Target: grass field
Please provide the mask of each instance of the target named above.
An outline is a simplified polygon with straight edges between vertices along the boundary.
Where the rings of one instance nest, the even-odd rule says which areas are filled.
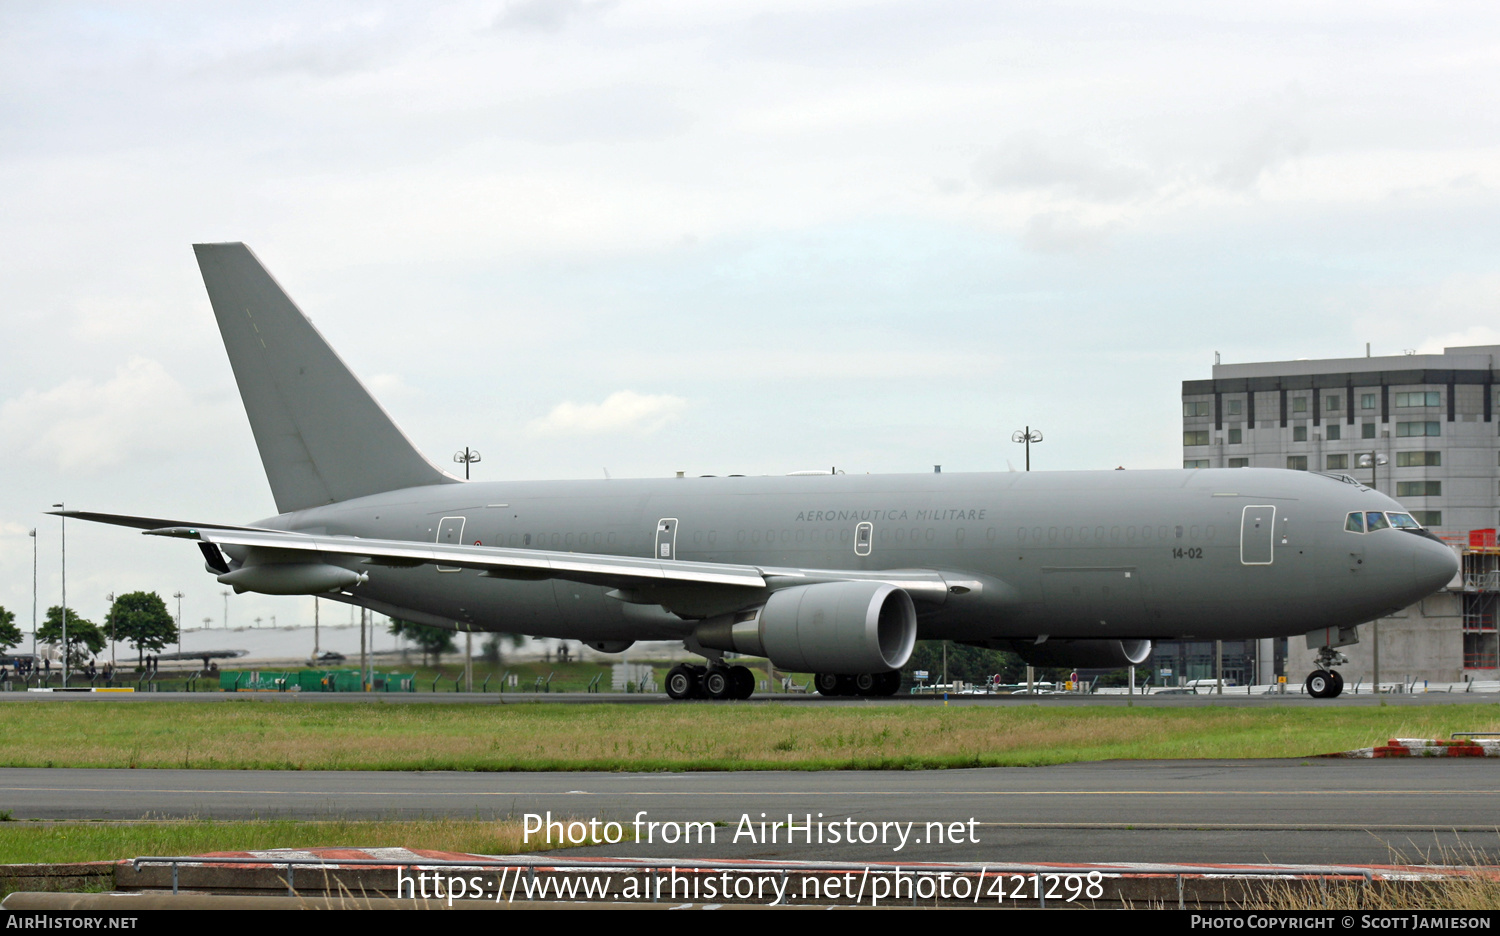
[[[539,703],[506,707],[432,704],[388,705],[362,703],[268,704],[246,700],[212,704],[15,702],[0,706],[0,735],[12,741],[0,748],[0,765],[20,767],[86,767],[495,771],[528,770],[924,769],[1043,764],[1108,759],[1298,757],[1368,746],[1392,737],[1446,737],[1453,731],[1500,731],[1500,704],[1317,709],[1294,706],[1158,708],[1016,706],[935,706],[572,705]]]
[[[353,821],[256,821],[220,822],[191,820],[129,823],[81,822],[58,823],[0,822],[0,864],[55,863],[113,860],[148,855],[188,855],[227,851],[330,846],[365,847],[397,846],[477,854],[514,854],[537,849],[522,842],[522,823],[467,820],[357,822]]]

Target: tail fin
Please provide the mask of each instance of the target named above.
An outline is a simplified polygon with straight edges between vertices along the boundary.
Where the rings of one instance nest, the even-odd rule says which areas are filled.
[[[278,510],[285,513],[395,489],[458,481],[424,458],[243,243],[193,245]]]

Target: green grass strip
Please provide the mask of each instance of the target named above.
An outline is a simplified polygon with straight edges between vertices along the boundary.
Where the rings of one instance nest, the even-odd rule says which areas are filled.
[[[288,820],[224,822],[191,820],[134,823],[78,822],[54,823],[0,822],[0,864],[55,863],[120,860],[148,855],[186,855],[279,848],[342,847],[405,847],[474,854],[512,854],[536,849],[521,842],[521,823],[468,820],[394,821],[296,821]]]
[[[1380,744],[1391,737],[1446,738],[1453,731],[1500,731],[1500,704],[1360,706],[1263,705],[1247,707],[1005,704],[943,707],[939,705],[589,705],[540,703],[510,706],[340,703],[269,703],[246,700],[214,703],[17,702],[0,705],[0,736],[30,740],[0,747],[0,765],[18,767],[96,767],[333,770],[607,770],[923,769],[1050,764],[1103,759],[1246,758],[1301,757]]]

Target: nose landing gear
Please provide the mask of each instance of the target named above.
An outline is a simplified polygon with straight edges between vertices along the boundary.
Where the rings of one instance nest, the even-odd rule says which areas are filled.
[[[1340,695],[1344,687],[1344,681],[1341,675],[1331,667],[1348,664],[1348,659],[1343,654],[1328,646],[1320,648],[1316,661],[1317,668],[1308,676],[1304,686],[1306,693],[1315,698],[1334,698]]]

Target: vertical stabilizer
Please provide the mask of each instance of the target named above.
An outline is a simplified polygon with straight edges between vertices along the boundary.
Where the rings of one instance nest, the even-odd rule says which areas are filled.
[[[240,243],[193,245],[278,510],[284,513],[396,489],[458,481],[429,462],[389,417],[247,247]]]

